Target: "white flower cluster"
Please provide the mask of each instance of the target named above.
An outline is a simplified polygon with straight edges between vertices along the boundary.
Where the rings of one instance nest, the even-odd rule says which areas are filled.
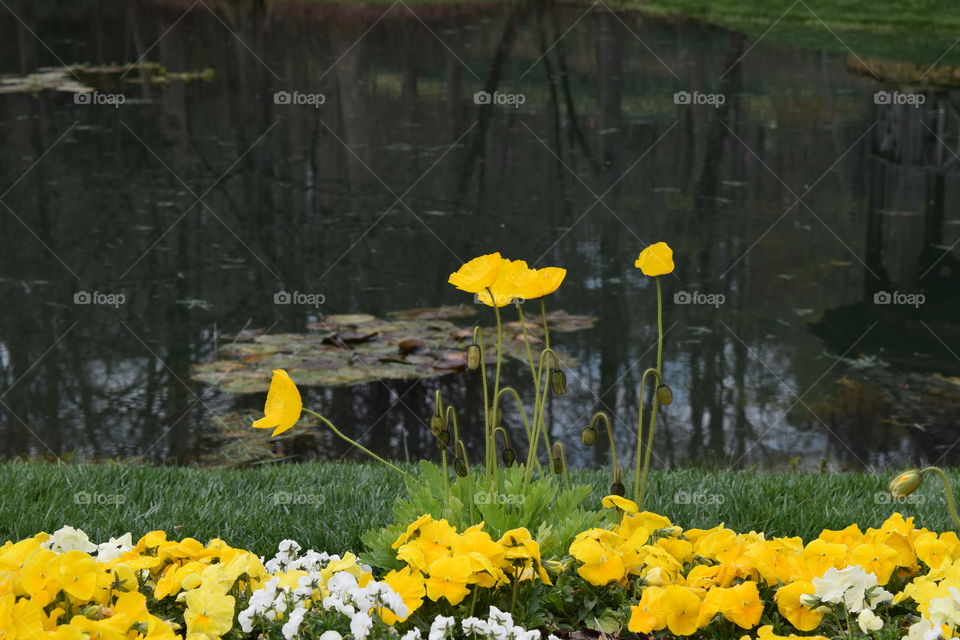
[[[129,532],[118,538],[111,538],[108,542],[97,544],[90,541],[88,536],[83,530],[65,526],[58,530],[45,542],[40,545],[57,553],[65,553],[69,551],[78,550],[93,555],[98,562],[106,563],[120,556],[134,547],[132,536]]]
[[[292,571],[302,571],[308,574],[298,578],[296,588],[280,587],[280,577],[274,576],[252,594],[248,607],[239,613],[238,620],[243,631],[250,634],[258,617],[266,621],[284,621],[281,631],[286,640],[293,640],[301,636],[301,627],[308,614],[336,613],[346,617],[354,640],[367,640],[374,623],[371,612],[384,606],[403,619],[409,612],[401,596],[385,583],[372,580],[363,587],[359,586],[356,576],[346,571],[335,572],[324,582],[323,570],[331,563],[340,561],[342,557],[309,550],[300,557],[301,546],[293,540],[280,542],[278,555],[264,563],[267,570],[274,574]],[[320,640],[341,640],[340,632],[329,628],[320,636]],[[315,596],[321,593],[327,593],[317,606]],[[361,567],[366,573],[370,567]]]
[[[908,628],[908,635],[903,636],[903,640],[935,640],[941,637],[944,624],[952,630],[960,625],[960,589],[953,587],[949,587],[949,596],[931,599],[929,603],[928,615]]]
[[[539,630],[528,630],[514,624],[512,616],[509,612],[502,611],[491,605],[487,621],[474,617],[463,618],[461,625],[465,635],[488,640],[540,640],[541,634]],[[547,640],[556,640],[556,637],[551,634]],[[439,640],[431,637],[430,640]]]
[[[857,622],[864,634],[883,628],[883,620],[873,612],[880,603],[890,602],[892,594],[880,587],[875,575],[867,572],[857,564],[843,569],[829,568],[823,576],[812,580],[815,590],[813,595],[801,596],[801,602],[808,606],[815,607],[827,604],[842,604],[848,613],[858,613]]]

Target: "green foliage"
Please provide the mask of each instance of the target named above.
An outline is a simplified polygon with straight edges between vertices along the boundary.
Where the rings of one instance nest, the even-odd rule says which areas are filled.
[[[496,539],[511,529],[526,527],[540,544],[542,557],[546,559],[563,556],[576,534],[599,524],[603,514],[599,511],[585,509],[583,505],[594,491],[590,485],[574,485],[564,489],[556,478],[549,476],[535,478],[523,490],[523,469],[519,466],[500,470],[497,485],[487,485],[478,472],[463,478],[458,477],[449,483],[449,496],[441,467],[428,462],[420,462],[418,476],[407,480],[407,497],[396,501],[393,508],[393,523],[388,527],[368,530],[362,537],[365,549],[364,560],[372,565],[386,569],[400,568],[391,545],[410,523],[428,512],[435,519],[444,519],[461,531],[482,521],[490,535]]]

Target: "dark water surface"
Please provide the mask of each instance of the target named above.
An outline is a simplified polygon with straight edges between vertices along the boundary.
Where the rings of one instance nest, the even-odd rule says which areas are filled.
[[[322,313],[374,312],[470,301],[444,282],[462,260],[495,250],[538,266],[563,265],[570,274],[550,306],[601,318],[595,329],[556,337],[581,363],[549,415],[553,436],[567,435],[571,459],[583,464],[607,460],[605,451],[583,453],[576,434],[596,408],[613,412],[623,459],[632,459],[638,377],[654,360],[655,300],[652,284],[631,265],[645,244],[666,239],[676,250],[677,272],[665,279],[666,373],[676,400],[665,412],[655,455],[660,465],[882,467],[914,461],[959,462],[956,397],[930,374],[960,376],[958,306],[958,92],[925,87],[922,105],[876,103],[875,91],[913,91],[851,70],[857,56],[781,47],[774,32],[760,41],[693,21],[539,4],[370,5],[150,2],[92,3],[14,3],[0,14],[0,74],[25,74],[66,63],[123,64],[145,59],[176,73],[213,70],[212,80],[145,84],[139,72],[83,78],[104,94],[123,94],[125,104],[77,104],[68,92],[0,94],[0,453],[6,456],[142,457],[157,461],[195,462],[207,451],[217,417],[258,410],[264,395],[232,396],[190,381],[190,365],[212,359],[214,341],[245,327],[298,332]],[[378,382],[347,388],[305,390],[306,401],[377,451],[401,458],[434,454],[424,422],[437,386],[467,414],[479,404],[477,379],[457,374],[420,382]],[[280,289],[323,295],[322,307],[273,304]],[[323,96],[323,105],[275,103],[278,91]],[[78,291],[108,295],[123,295],[123,304],[75,304]],[[352,456],[343,444],[323,438],[318,456]],[[515,104],[477,105],[473,94],[483,89]],[[690,92],[708,104],[677,104],[676,92]],[[876,292],[887,292],[895,304],[875,304]],[[528,381],[521,370],[508,372],[520,387]]]

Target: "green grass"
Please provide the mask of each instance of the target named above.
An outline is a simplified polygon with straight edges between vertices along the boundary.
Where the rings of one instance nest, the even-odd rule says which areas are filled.
[[[244,470],[214,470],[189,468],[106,465],[62,465],[12,462],[0,464],[0,540],[24,538],[42,530],[51,532],[65,523],[85,529],[96,542],[131,530],[136,537],[151,529],[163,529],[177,537],[192,536],[204,541],[219,536],[231,544],[270,555],[280,540],[293,537],[306,547],[333,552],[361,549],[359,538],[365,529],[388,523],[393,502],[402,495],[402,484],[394,473],[381,467],[346,463],[330,464],[280,465]],[[892,505],[884,500],[888,476],[847,474],[774,473],[686,470],[653,474],[651,507],[685,528],[713,526],[721,522],[738,531],[764,531],[771,535],[799,535],[809,540],[825,528],[838,529],[856,521],[863,527],[876,526],[894,511],[916,516],[918,524],[940,531],[952,529],[940,488],[931,481],[908,504]],[[604,494],[608,478],[600,471],[577,472],[574,479],[594,485],[596,501]],[[678,491],[701,492],[699,504],[684,504]],[[279,504],[287,495],[300,504]]]
[[[795,4],[796,0],[625,0],[620,6],[663,15],[679,15],[696,18],[742,32],[770,43],[855,54],[861,57],[877,57],[891,60],[930,64],[939,60],[941,64],[960,64],[960,46],[956,46],[960,27],[960,10],[954,0],[806,0]]]

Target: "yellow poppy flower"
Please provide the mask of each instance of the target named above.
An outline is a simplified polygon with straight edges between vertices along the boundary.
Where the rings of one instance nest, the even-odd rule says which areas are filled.
[[[529,269],[518,278],[518,296],[527,300],[539,298],[550,294],[557,290],[565,278],[567,270],[562,268],[554,267],[548,267],[540,269]]]
[[[457,605],[470,593],[467,585],[472,573],[470,561],[465,556],[447,556],[436,560],[429,566],[429,574],[425,584],[427,596],[433,601],[437,601],[441,598],[446,598],[451,605]]]
[[[496,281],[500,272],[502,260],[500,253],[493,253],[474,258],[461,266],[459,270],[449,275],[448,282],[463,291],[470,293],[477,294],[492,286]]]
[[[640,269],[644,275],[653,277],[668,274],[674,271],[673,252],[671,248],[664,242],[658,242],[645,248],[639,255],[635,263],[635,267]]]
[[[507,259],[501,259],[499,272],[496,279],[491,285],[476,293],[477,300],[488,306],[502,307],[510,304],[516,299],[524,298],[522,291],[522,284],[527,277],[527,273],[530,271],[525,261],[521,260],[512,261]]]
[[[691,588],[674,585],[665,587],[660,599],[660,607],[663,613],[667,626],[672,634],[682,636],[689,636],[696,632],[698,628],[697,623],[701,606],[701,600]]]
[[[284,369],[275,369],[273,374],[264,409],[265,417],[255,421],[252,426],[256,428],[275,428],[271,436],[276,436],[288,430],[296,424],[300,417],[303,408],[301,396],[295,384]]]
[[[186,593],[185,601],[187,606],[184,616],[188,634],[199,633],[203,634],[210,638],[216,638],[228,632],[233,628],[235,597],[204,589],[196,589]]]
[[[797,629],[801,631],[811,631],[817,628],[821,622],[824,614],[819,610],[808,607],[800,601],[801,596],[813,594],[815,589],[811,581],[797,581],[778,589],[774,597],[780,614],[785,618]]]
[[[633,632],[646,634],[663,629],[666,625],[666,621],[661,609],[661,598],[664,592],[663,587],[652,586],[644,589],[638,605],[631,607],[631,617],[628,623],[628,629]]]

